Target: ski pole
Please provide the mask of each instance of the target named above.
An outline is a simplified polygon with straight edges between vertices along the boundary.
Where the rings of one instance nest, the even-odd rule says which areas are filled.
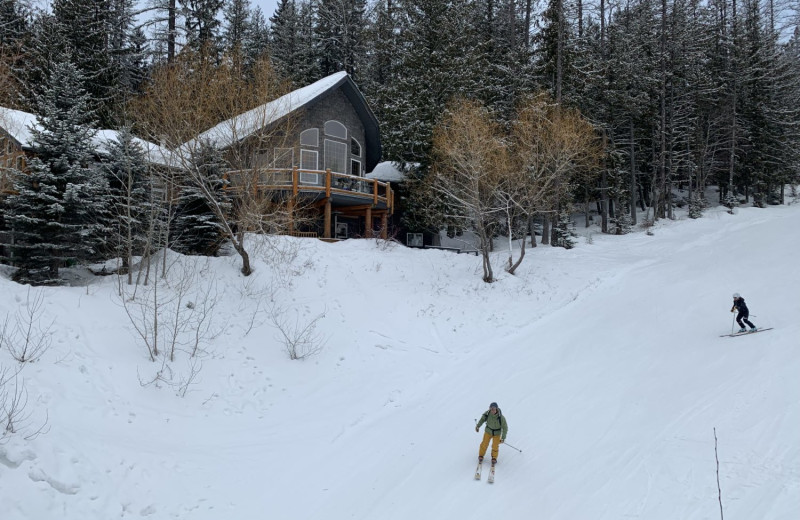
[[[506,442],[503,442],[504,445],[509,447],[521,453],[522,451],[522,450],[515,447],[511,445]]]
[[[734,317],[733,315],[732,319],[731,334],[733,334],[734,328],[735,319],[736,315],[734,313]]]

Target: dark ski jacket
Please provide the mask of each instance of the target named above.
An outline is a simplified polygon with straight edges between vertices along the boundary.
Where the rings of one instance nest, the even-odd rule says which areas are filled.
[[[485,431],[492,436],[500,435],[502,440],[505,440],[508,430],[508,426],[505,418],[498,409],[498,414],[493,414],[489,411],[487,411],[482,415],[480,420],[477,425],[479,428],[485,421],[486,427]]]
[[[734,300],[733,305],[731,311],[736,310],[741,314],[745,316],[749,316],[749,310],[745,302],[744,298],[740,297],[738,300]]]

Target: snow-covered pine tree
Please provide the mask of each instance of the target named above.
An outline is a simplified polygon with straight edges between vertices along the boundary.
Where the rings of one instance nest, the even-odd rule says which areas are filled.
[[[112,126],[114,121],[113,114],[115,97],[118,86],[119,71],[112,58],[112,46],[116,37],[111,29],[120,34],[119,49],[123,47],[124,35],[132,21],[130,6],[121,5],[121,9],[112,16],[111,5],[109,1],[98,2],[94,0],[53,0],[52,11],[56,21],[57,39],[53,42],[57,47],[49,50],[55,55],[69,52],[68,59],[61,55],[59,62],[67,59],[79,69],[84,79],[83,89],[90,95],[89,106],[94,111],[99,122],[105,127]],[[114,0],[117,5],[122,0]]]
[[[27,283],[52,284],[60,283],[59,270],[63,266],[96,258],[103,251],[108,233],[108,186],[106,180],[94,165],[92,139],[95,135],[93,115],[89,108],[89,96],[82,87],[84,79],[76,66],[68,62],[56,65],[48,83],[37,100],[37,128],[31,129],[33,156],[28,165],[28,172],[16,172],[14,186],[16,193],[8,197],[9,211],[6,218],[13,230],[13,244],[11,248],[14,265],[19,267],[14,280]]]
[[[124,127],[118,134],[118,140],[107,143],[107,153],[103,164],[109,180],[111,200],[113,207],[113,216],[116,220],[114,239],[111,247],[122,260],[123,270],[127,272],[129,283],[132,283],[130,269],[133,256],[143,256],[149,240],[148,230],[153,228],[151,220],[156,217],[155,208],[151,200],[152,190],[148,168],[145,158],[145,152],[140,143],[135,140],[128,127]]]
[[[243,39],[243,50],[245,67],[249,69],[268,51],[270,43],[269,38],[269,33],[270,29],[268,25],[265,17],[260,7],[255,7],[251,12]]]
[[[249,30],[249,25],[251,16],[250,11],[250,0],[229,0],[223,8],[223,12],[224,24],[222,38],[225,51],[232,54],[237,55],[243,54],[244,44],[246,36]]]
[[[365,0],[320,0],[315,31],[316,37],[319,46],[321,74],[325,76],[342,70],[346,71],[358,81],[359,73],[363,66],[365,44],[364,40],[365,30],[365,14],[366,4]]]
[[[225,0],[179,0],[185,25],[187,46],[209,59],[216,59],[220,50],[221,36],[220,32],[222,23],[219,16]]]
[[[215,256],[218,252],[225,239],[219,220],[209,204],[218,204],[225,214],[229,213],[232,204],[225,191],[227,181],[224,176],[226,164],[219,151],[211,143],[202,142],[192,156],[190,166],[206,186],[202,187],[191,181],[181,186],[173,227],[170,233],[173,238],[173,249],[184,254]],[[208,197],[203,188],[213,190],[213,197]],[[189,179],[196,176],[190,174]]]
[[[554,227],[555,242],[554,240],[553,246],[558,247],[562,247],[566,249],[570,249],[574,247],[577,234],[575,230],[575,225],[568,210],[559,212],[558,222]]]

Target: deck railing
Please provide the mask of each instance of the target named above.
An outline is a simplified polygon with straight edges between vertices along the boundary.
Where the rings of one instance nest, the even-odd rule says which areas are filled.
[[[364,203],[372,202],[375,206],[383,203],[390,212],[393,208],[393,192],[389,183],[346,174],[334,173],[329,170],[308,170],[302,169],[296,168],[244,170],[235,170],[227,172],[230,189],[237,190],[252,190],[257,193],[267,191],[291,191],[295,197],[300,193],[323,193],[328,198],[337,195],[359,198]]]

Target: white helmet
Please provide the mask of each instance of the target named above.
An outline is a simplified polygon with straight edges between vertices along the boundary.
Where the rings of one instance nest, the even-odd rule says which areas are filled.
[[[734,299],[740,298],[741,297],[739,293],[734,293],[733,296]]]

